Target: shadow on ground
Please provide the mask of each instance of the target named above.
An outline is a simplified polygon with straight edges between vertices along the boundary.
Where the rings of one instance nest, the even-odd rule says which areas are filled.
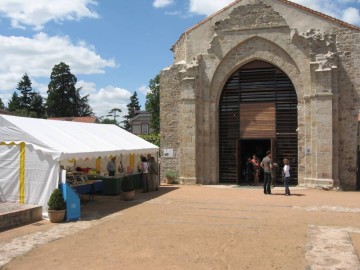
[[[94,195],[90,200],[84,197],[81,201],[80,210],[80,220],[84,220],[89,221],[103,218],[107,216],[131,207],[135,206],[173,191],[180,187],[174,186],[160,187],[158,191],[151,191],[148,193],[142,193],[141,189],[136,190],[136,194],[134,200],[129,201],[125,201],[121,199],[121,195]]]

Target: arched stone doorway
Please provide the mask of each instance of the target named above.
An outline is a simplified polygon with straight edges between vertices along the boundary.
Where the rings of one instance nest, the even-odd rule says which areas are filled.
[[[281,169],[283,158],[288,158],[290,162],[292,183],[297,184],[298,178],[298,169],[297,110],[297,98],[294,86],[286,74],[278,68],[268,63],[261,61],[253,61],[241,67],[232,74],[224,85],[220,98],[219,109],[219,183],[227,182],[245,184],[245,180],[243,176],[244,168],[247,157],[257,154],[261,159],[265,154],[267,150],[271,150],[273,154],[273,160],[278,163]],[[277,169],[277,180],[280,176],[281,170]]]

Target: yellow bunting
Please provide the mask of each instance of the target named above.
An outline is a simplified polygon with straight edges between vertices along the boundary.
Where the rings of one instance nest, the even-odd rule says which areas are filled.
[[[73,163],[77,160],[74,158],[72,159],[68,159],[69,164],[70,163]]]
[[[98,157],[96,160],[96,171],[99,172],[101,171],[101,157]]]
[[[135,157],[135,154],[130,154],[130,166],[132,172],[134,168]]]
[[[19,188],[20,200],[20,204],[24,204],[25,202],[25,148],[25,143],[20,143],[20,182]]]
[[[9,143],[1,142],[0,145],[16,145],[16,143],[14,142]]]

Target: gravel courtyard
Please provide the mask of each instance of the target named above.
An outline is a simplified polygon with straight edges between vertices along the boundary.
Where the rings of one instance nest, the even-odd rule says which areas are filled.
[[[81,207],[82,217],[80,221],[57,224],[52,224],[46,220],[0,233],[0,269],[144,269],[318,269],[360,269],[359,257],[360,251],[360,192],[342,192],[291,188],[292,196],[284,196],[284,188],[280,187],[275,188],[272,195],[264,195],[260,187],[239,187],[230,185],[204,186],[178,186],[162,185],[160,191],[143,194],[139,190],[134,201],[129,202],[121,201],[119,196],[95,196],[94,200],[84,202]]]

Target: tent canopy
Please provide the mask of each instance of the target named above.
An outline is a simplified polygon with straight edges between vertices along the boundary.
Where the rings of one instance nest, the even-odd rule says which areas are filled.
[[[13,143],[18,144],[22,142],[31,147],[38,152],[39,151],[46,155],[50,155],[52,159],[58,161],[68,159],[81,159],[129,153],[156,153],[160,148],[127,131],[115,125],[103,124],[95,124],[53,120],[38,119],[12,116],[6,115],[0,115],[0,142],[8,144]]]

